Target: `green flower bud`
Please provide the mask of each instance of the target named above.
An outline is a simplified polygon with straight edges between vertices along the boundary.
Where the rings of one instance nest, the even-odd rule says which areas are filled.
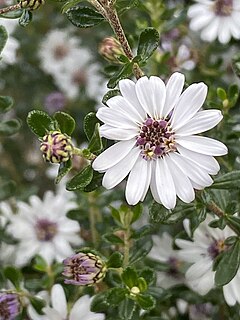
[[[70,137],[58,131],[53,131],[43,137],[40,149],[43,153],[43,156],[46,161],[54,163],[59,163],[68,161],[72,156],[73,150],[74,148]]]
[[[124,55],[124,53],[120,43],[113,37],[108,37],[104,39],[103,40],[99,46],[99,53],[107,60],[113,63],[120,64],[122,64],[121,63],[118,58],[120,55]]]
[[[22,0],[19,2],[21,6],[21,8],[32,10],[35,10],[39,8],[41,5],[45,3],[45,1],[43,0]]]

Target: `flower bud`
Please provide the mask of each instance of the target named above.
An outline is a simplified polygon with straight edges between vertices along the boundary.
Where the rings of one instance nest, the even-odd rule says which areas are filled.
[[[73,152],[73,145],[71,141],[71,138],[64,134],[58,131],[53,131],[43,137],[40,149],[43,153],[43,156],[45,160],[53,163],[59,163],[68,161],[71,157]]]
[[[29,9],[30,10],[34,10],[38,9],[41,5],[45,3],[45,1],[43,0],[21,0],[20,2],[21,8]]]
[[[18,297],[15,293],[1,292],[0,293],[0,319],[4,319],[13,320],[17,318],[15,317],[19,314],[20,310],[20,303]]]
[[[64,282],[68,284],[79,285],[85,286],[88,285],[92,285],[100,281],[105,277],[106,269],[105,264],[100,257],[96,255],[91,253],[86,253],[80,252],[68,258],[63,261],[64,265],[64,272],[61,274],[70,279],[65,279]]]
[[[99,53],[107,60],[113,63],[120,64],[122,64],[121,63],[118,58],[120,55],[124,55],[124,53],[120,43],[113,37],[108,37],[104,39],[103,40],[99,46]]]

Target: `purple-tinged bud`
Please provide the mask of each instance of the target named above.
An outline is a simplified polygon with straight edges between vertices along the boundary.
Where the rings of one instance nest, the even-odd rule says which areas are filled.
[[[19,313],[20,311],[20,303],[17,294],[13,293],[1,292],[0,295],[0,319],[7,320],[14,320]]]
[[[43,156],[46,161],[54,163],[59,163],[68,161],[72,156],[73,150],[74,148],[70,137],[58,131],[53,131],[43,137],[40,149],[43,153]]]
[[[105,276],[107,270],[105,264],[100,257],[96,255],[91,253],[86,253],[80,252],[68,258],[63,261],[64,265],[64,270],[63,275],[68,278],[63,281],[67,284],[87,286],[92,285],[102,280]]]
[[[118,58],[119,56],[124,55],[123,49],[122,49],[121,45],[118,40],[117,40],[113,37],[108,37],[104,39],[103,40],[99,46],[99,52],[104,58],[110,62],[117,64],[122,64],[122,63]]]

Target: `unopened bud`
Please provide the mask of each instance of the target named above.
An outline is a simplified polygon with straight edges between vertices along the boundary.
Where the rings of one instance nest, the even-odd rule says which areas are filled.
[[[103,40],[99,46],[99,53],[107,60],[113,63],[120,64],[121,64],[121,61],[118,59],[120,55],[124,55],[123,49],[122,49],[121,45],[118,40],[117,40],[113,37],[108,37],[104,39]]]
[[[20,2],[21,8],[28,9],[32,11],[32,10],[36,10],[37,9],[46,2],[43,0],[21,0]]]
[[[64,265],[64,270],[63,275],[68,278],[63,281],[68,284],[87,286],[92,285],[100,281],[105,277],[106,269],[105,264],[100,257],[96,255],[91,253],[86,253],[80,252],[68,258],[63,261]]]
[[[71,141],[71,138],[64,134],[58,131],[53,131],[43,137],[40,149],[43,153],[43,156],[46,161],[54,163],[59,163],[68,161],[72,156],[73,150],[73,145]]]
[[[20,311],[20,303],[17,294],[14,293],[0,292],[0,319],[5,319],[12,320],[16,319],[16,318]]]

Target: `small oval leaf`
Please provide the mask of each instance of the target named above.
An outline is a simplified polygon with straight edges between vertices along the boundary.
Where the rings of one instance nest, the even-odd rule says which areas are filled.
[[[104,17],[99,13],[93,9],[89,7],[81,7],[77,6],[69,9],[66,11],[66,15],[72,24],[76,26],[81,28],[85,28],[92,27],[98,24],[104,20]]]
[[[83,190],[91,181],[93,177],[93,170],[90,164],[89,166],[85,167],[80,173],[75,176],[67,183],[66,188],[66,189],[70,191],[79,190]]]

